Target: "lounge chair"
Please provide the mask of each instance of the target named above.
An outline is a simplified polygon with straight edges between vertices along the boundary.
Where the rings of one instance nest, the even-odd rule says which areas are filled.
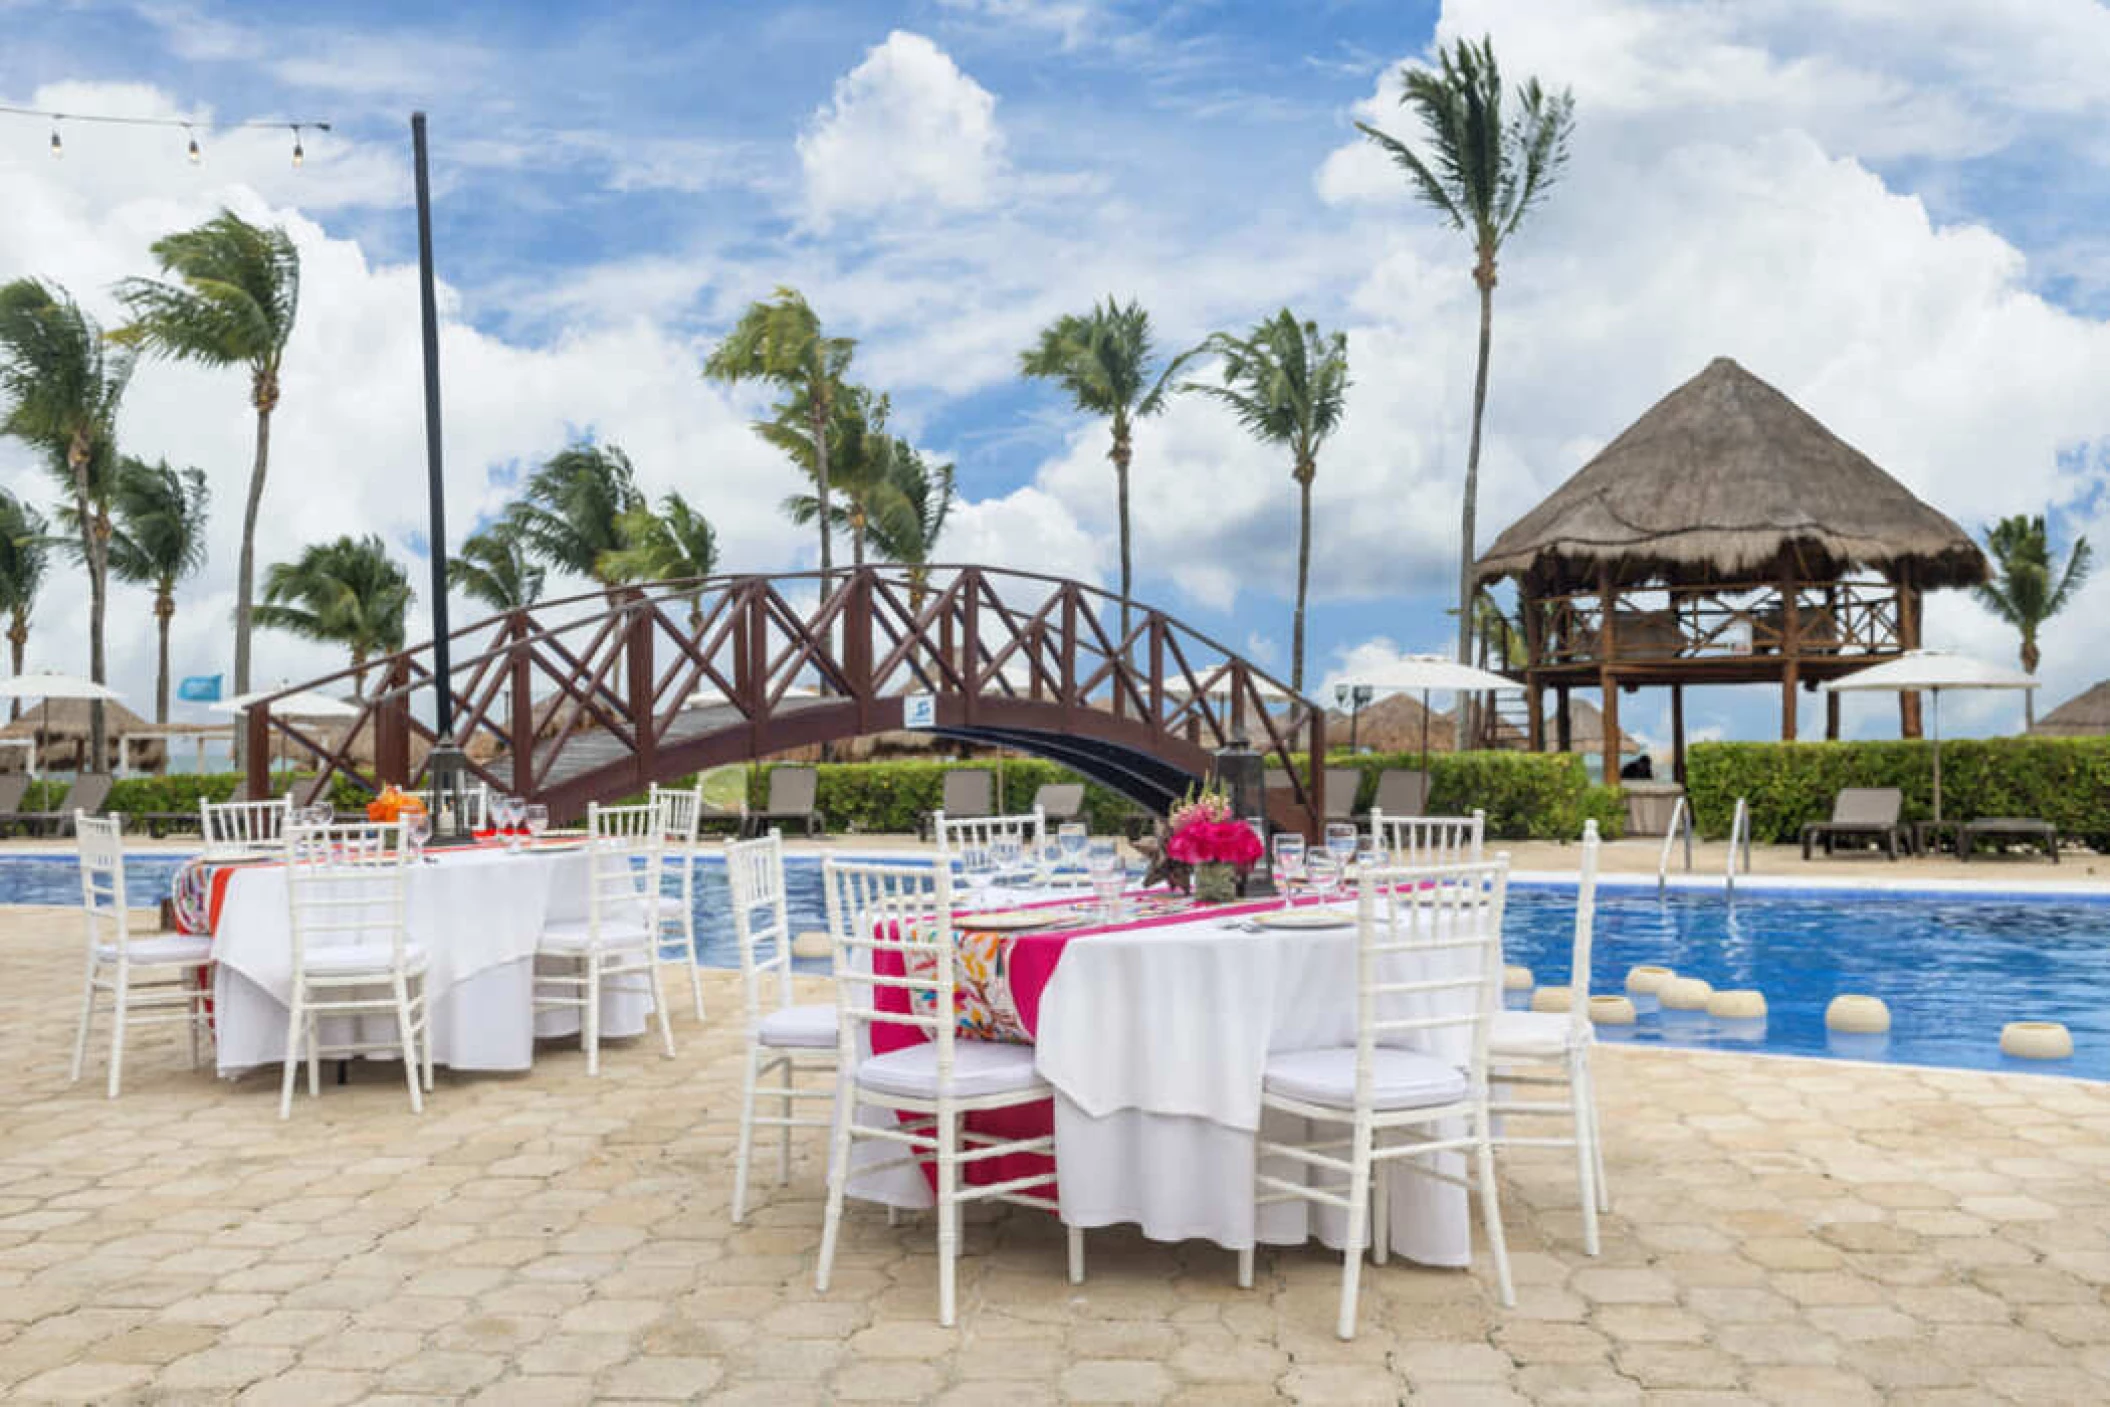
[[[71,830],[75,811],[100,816],[106,804],[115,779],[109,774],[81,773],[76,776],[56,808],[39,812],[16,810],[0,812],[0,833],[12,834],[16,827],[22,827],[33,835],[63,836]]]
[[[984,768],[960,768],[945,771],[942,779],[941,804],[937,812],[927,812],[921,819],[918,830],[926,841],[931,837],[933,816],[940,813],[951,819],[979,818],[998,814],[995,805],[993,772]]]
[[[1426,814],[1430,783],[1429,775],[1426,771],[1388,768],[1380,773],[1372,809],[1395,818],[1419,817]]]
[[[1049,783],[1037,788],[1032,807],[1042,812],[1048,825],[1057,825],[1082,819],[1085,799],[1085,786],[1081,783]]]
[[[809,766],[777,766],[769,772],[767,804],[760,812],[751,813],[746,820],[749,834],[764,834],[771,826],[789,823],[803,826],[806,835],[810,837],[821,833],[820,817],[817,808],[817,770]]]
[[[1327,768],[1325,772],[1326,818],[1327,822],[1352,822],[1357,813],[1356,803],[1363,778],[1362,770],[1355,768]]]
[[[2040,819],[2017,817],[1990,817],[1966,822],[1958,830],[1957,850],[1960,861],[1969,862],[1981,845],[2003,850],[2011,842],[2043,850],[2055,864],[2059,861],[2059,836],[2055,824]]]
[[[1814,841],[1821,838],[1827,855],[1833,853],[1835,840],[1843,836],[1881,843],[1891,861],[1897,859],[1904,830],[1899,821],[1902,804],[1902,790],[1892,787],[1882,788],[1844,788],[1838,793],[1829,821],[1807,823],[1803,828],[1801,838],[1803,859],[1810,860]]]

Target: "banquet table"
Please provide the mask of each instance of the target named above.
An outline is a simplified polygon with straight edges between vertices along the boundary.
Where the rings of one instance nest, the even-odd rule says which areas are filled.
[[[979,1036],[1033,1042],[1037,1070],[1057,1091],[1051,1109],[1059,1205],[1064,1223],[1087,1228],[1132,1222],[1154,1240],[1208,1239],[1230,1249],[1319,1239],[1338,1249],[1345,1237],[1341,1214],[1300,1200],[1254,1207],[1253,1177],[1262,1072],[1270,1053],[1354,1043],[1355,926],[1294,930],[1252,927],[1253,918],[1278,903],[1186,908],[1161,895],[1138,895],[1144,915],[1119,924],[1095,924],[1078,912],[1058,926],[1001,934],[975,930],[972,911],[954,918],[964,983],[962,1022]],[[1464,1266],[1471,1256],[1465,1191],[1392,1163],[1381,1165],[1393,1252],[1424,1265]],[[906,1208],[930,1205],[930,1183],[913,1166],[865,1173],[852,1163],[851,1193]],[[983,902],[991,909],[1038,905],[1077,895],[1025,888],[994,891]],[[1302,1122],[1268,1111],[1269,1138],[1302,1135]],[[883,1052],[912,1028],[875,1025],[872,1039]],[[1045,1111],[1036,1130],[1029,1117],[999,1131],[1013,1136],[1047,1131]],[[1301,1165],[1280,1159],[1266,1170],[1289,1179],[1306,1175]],[[1450,1033],[1439,1053],[1464,1062],[1463,1040]],[[1464,1171],[1461,1157],[1445,1152],[1439,1166],[1454,1175]],[[891,1115],[862,1107],[859,1120],[878,1123]],[[860,1162],[885,1160],[883,1145],[873,1148]]]
[[[543,845],[512,854],[497,846],[432,852],[424,863],[409,866],[405,897],[406,940],[423,946],[428,954],[427,988],[434,1063],[462,1070],[523,1070],[532,1066],[534,1040],[577,1033],[578,1010],[534,1011],[535,948],[546,923],[588,916],[588,856],[579,846]],[[217,1063],[223,1077],[283,1061],[292,972],[288,882],[282,864],[234,865],[215,874],[212,926]],[[633,987],[604,990],[601,1015],[603,1037],[631,1036],[643,1032],[651,998]],[[393,1040],[394,1016],[385,1013],[367,1018],[337,1017],[323,1021],[324,1044],[343,1043],[357,1019],[360,1040]]]

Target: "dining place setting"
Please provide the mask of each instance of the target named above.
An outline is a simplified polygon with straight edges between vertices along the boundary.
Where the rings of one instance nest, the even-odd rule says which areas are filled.
[[[831,1004],[795,1004],[790,986],[779,835],[737,843],[727,851],[749,1036],[732,1215],[744,1221],[756,1199],[750,1167],[758,1148],[776,1141],[779,1183],[789,1179],[789,1142],[799,1128],[828,1130],[828,1185],[815,1287],[825,1293],[845,1221],[857,1203],[932,1213],[939,1249],[939,1322],[955,1321],[961,1209],[983,1201],[1053,1213],[1065,1227],[1071,1282],[1083,1282],[1089,1231],[1126,1223],[1156,1241],[1210,1240],[1226,1250],[1226,1273],[1250,1285],[1258,1248],[1317,1241],[1343,1254],[1342,1337],[1352,1336],[1362,1258],[1464,1268],[1473,1258],[1468,1192],[1478,1201],[1501,1301],[1513,1302],[1492,1163],[1499,1105],[1491,1077],[1501,1007],[1501,919],[1509,862],[1483,856],[1484,817],[1404,818],[1270,837],[1205,793],[1171,816],[1163,853],[1195,856],[1186,883],[1139,883],[1116,841],[1033,814],[934,820],[932,852],[909,860],[828,858],[823,867],[834,955]],[[1218,854],[1245,857],[1228,898],[1199,880]],[[1572,1141],[1586,1149],[1595,1121],[1577,1119]]]
[[[324,801],[201,801],[202,850],[173,877],[165,933],[136,933],[124,892],[124,842],[114,820],[79,817],[84,916],[91,956],[72,1073],[79,1079],[96,1026],[107,1027],[109,1097],[120,1093],[126,1028],[150,1021],[187,1023],[195,1066],[207,1049],[214,1072],[230,1080],[273,1065],[282,1071],[280,1117],[288,1117],[303,1067],[310,1096],[320,1096],[322,1062],[377,1058],[401,1061],[411,1108],[421,1111],[438,1066],[462,1073],[531,1069],[538,1042],[577,1037],[590,1075],[599,1073],[601,1042],[655,1031],[667,1056],[676,1051],[661,976],[664,966],[688,967],[701,1017],[690,875],[702,799],[692,790],[654,788],[643,803],[592,806],[578,831],[552,833],[547,806],[475,787],[443,799],[390,787],[349,818]]]

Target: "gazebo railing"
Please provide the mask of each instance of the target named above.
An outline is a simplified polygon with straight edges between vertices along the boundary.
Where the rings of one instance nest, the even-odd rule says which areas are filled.
[[[1820,656],[1890,653],[1904,648],[1897,586],[1881,580],[1845,580],[1795,586],[1790,593],[1776,583],[1737,583],[1700,587],[1639,586],[1614,589],[1609,600],[1594,591],[1539,598],[1524,609],[1538,611],[1537,630],[1524,629],[1539,667],[1593,665],[1607,662],[1724,659],[1771,655]],[[1609,657],[1604,647],[1608,619],[1611,638]]]

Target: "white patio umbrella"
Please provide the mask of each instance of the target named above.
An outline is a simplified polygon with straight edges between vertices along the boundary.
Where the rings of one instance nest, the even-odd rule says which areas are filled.
[[[270,699],[270,711],[281,717],[315,719],[344,719],[356,717],[359,711],[357,707],[337,699],[309,691],[283,692],[287,686],[282,683],[272,689],[258,690],[212,703],[209,707],[215,711],[238,714],[245,713],[256,704]]]
[[[1419,692],[1423,709],[1421,752],[1424,759],[1428,756],[1429,695],[1434,692],[1470,693],[1521,690],[1526,686],[1508,677],[1436,655],[1415,655],[1402,657],[1341,681],[1353,687],[1369,687],[1375,690]],[[1464,746],[1461,738],[1456,745]]]
[[[106,686],[82,677],[46,672],[17,675],[0,681],[0,699],[36,699],[46,705],[50,699],[83,700],[94,702],[113,702],[121,699],[117,693]],[[29,771],[37,773],[35,751],[32,745]],[[48,707],[46,707],[38,728],[48,721]],[[93,759],[98,766],[103,759]]]
[[[2022,690],[2038,688],[2038,680],[2021,672],[1946,651],[1915,650],[1820,686],[1826,691],[1924,691],[1932,694],[1933,818],[1937,824],[1942,820],[1940,702],[1943,691],[1991,689]]]

